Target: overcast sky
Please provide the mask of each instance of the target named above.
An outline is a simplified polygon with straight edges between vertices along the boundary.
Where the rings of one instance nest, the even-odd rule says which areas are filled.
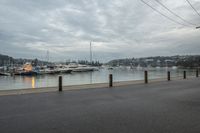
[[[172,22],[153,10],[149,7],[139,0],[0,0],[0,53],[9,55],[14,57],[33,58],[37,58],[45,60],[47,50],[49,50],[51,60],[56,60],[63,61],[67,59],[89,59],[89,42],[92,41],[93,57],[94,60],[107,61],[111,59],[133,57],[155,56],[159,55],[163,56],[167,55],[188,54],[200,54],[200,30],[195,29],[195,26],[191,26],[177,17],[171,14],[154,0],[143,0],[147,3],[169,17],[178,22],[189,26],[185,26]],[[174,12],[186,20],[197,25],[200,25],[200,18],[189,5],[186,0],[160,0],[162,3]],[[196,9],[200,12],[200,0],[189,0]]]

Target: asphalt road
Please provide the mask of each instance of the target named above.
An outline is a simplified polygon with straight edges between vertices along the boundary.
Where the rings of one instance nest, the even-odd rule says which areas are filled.
[[[0,133],[200,133],[200,78],[194,78],[196,79],[155,83],[135,85],[111,88],[91,89],[71,91],[43,93],[7,96],[0,96]]]

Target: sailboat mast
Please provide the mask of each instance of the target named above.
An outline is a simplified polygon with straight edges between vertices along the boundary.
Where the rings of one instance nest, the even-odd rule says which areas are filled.
[[[92,46],[91,45],[92,45],[90,40],[90,64],[92,65]]]
[[[49,62],[49,50],[47,50],[47,53],[46,58],[48,64]]]

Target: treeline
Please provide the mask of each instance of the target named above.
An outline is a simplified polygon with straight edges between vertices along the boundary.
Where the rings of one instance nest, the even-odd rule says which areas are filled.
[[[175,66],[182,67],[186,67],[190,68],[195,67],[200,67],[200,55],[192,55],[180,56],[176,55],[178,56],[158,56],[154,57],[136,58],[118,59],[110,61],[107,64],[111,66],[122,66],[120,65],[127,66],[131,66],[136,67],[138,66],[145,67],[149,66],[154,67],[170,67]]]
[[[66,64],[75,63],[83,65],[87,65],[98,66],[103,66],[101,65],[103,64],[98,61],[93,61],[90,63],[89,61],[85,60],[77,60],[79,61],[66,62]]]
[[[37,59],[20,59],[22,58],[18,59],[15,59],[12,57],[5,55],[1,55],[0,53],[0,66],[20,66],[26,63],[27,62],[33,63],[31,64],[35,66],[40,65],[44,65],[49,64],[48,62],[39,60]]]
[[[14,59],[12,57],[5,55],[1,55],[0,53],[0,66],[8,65],[13,62],[14,62]]]
[[[6,55],[1,55],[0,53],[0,66],[20,66],[26,63],[27,62],[31,63],[33,66],[37,66],[40,65],[38,66],[47,65],[52,65],[56,63],[51,62],[43,61],[36,59],[25,59],[19,58],[21,59],[15,59],[12,57],[10,57]],[[66,64],[73,63],[75,63],[85,65],[100,66],[103,64],[98,61],[93,61],[90,63],[89,61],[85,60],[77,60],[79,61],[75,61],[69,62],[71,61],[67,61],[66,60]],[[65,64],[65,63],[61,63],[61,64]]]

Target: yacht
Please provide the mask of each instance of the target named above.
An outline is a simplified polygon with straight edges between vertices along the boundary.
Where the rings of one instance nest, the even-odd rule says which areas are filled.
[[[77,65],[79,66],[75,68],[74,67],[73,72],[85,72],[98,70],[98,68],[85,65]]]
[[[57,70],[61,73],[71,73],[72,71],[73,70],[66,65],[59,65],[58,67],[57,65]]]

